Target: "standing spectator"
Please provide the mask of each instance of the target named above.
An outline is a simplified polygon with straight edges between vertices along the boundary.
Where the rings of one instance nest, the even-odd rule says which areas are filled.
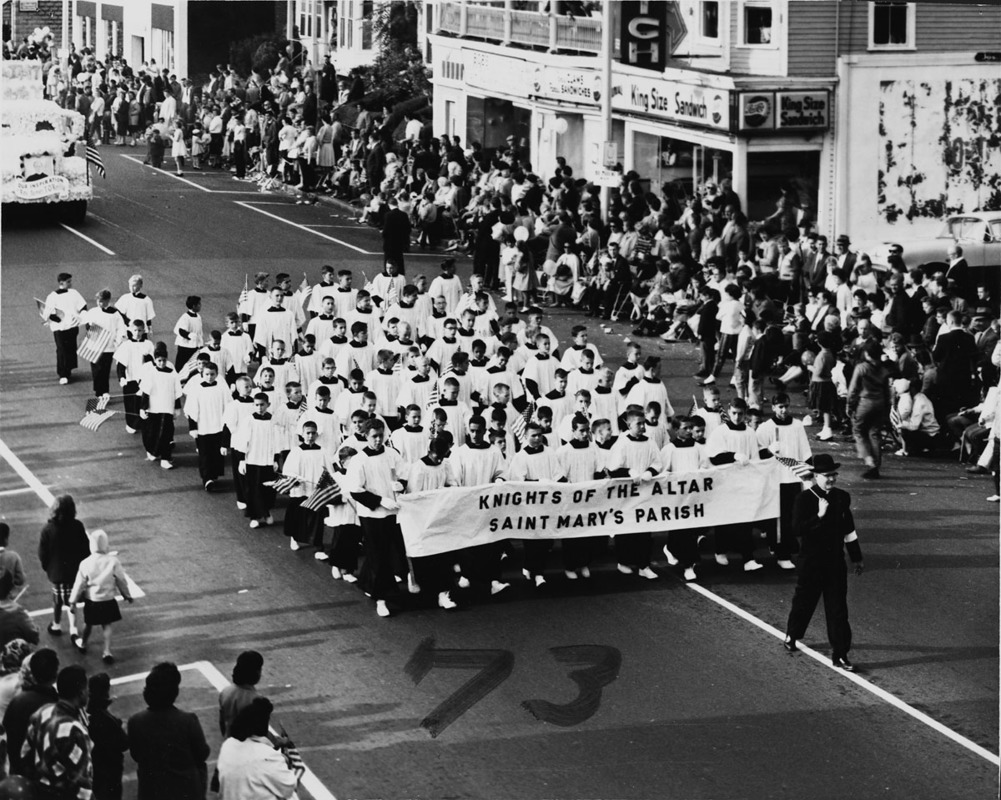
[[[878,479],[881,460],[881,436],[883,427],[888,420],[890,405],[889,373],[881,361],[881,345],[875,340],[868,340],[861,348],[862,359],[855,367],[848,390],[848,411],[851,418],[857,451],[867,468],[862,474],[862,479]]]
[[[41,565],[52,585],[53,605],[53,620],[46,630],[52,635],[62,635],[61,621],[63,605],[68,606],[68,624],[71,637],[77,634],[76,623],[69,600],[75,578],[81,562],[89,555],[89,544],[83,524],[77,519],[75,502],[70,495],[59,495],[53,504],[48,521],[41,531],[38,553]]]
[[[172,146],[171,155],[175,163],[176,175],[183,176],[184,161],[188,154],[187,147],[185,143],[185,130],[183,120],[178,116],[174,118],[174,127],[172,135]]]
[[[7,643],[0,654],[0,718],[5,714],[14,696],[21,691],[23,683],[23,673],[29,671],[28,659],[33,651],[32,644],[22,639],[16,639]]]
[[[177,709],[174,705],[179,693],[181,674],[174,663],[164,662],[154,666],[146,679],[143,697],[148,707],[130,717],[127,726],[130,753],[138,768],[138,800],[204,800],[207,788],[207,760],[210,750],[196,714]]]
[[[232,672],[232,683],[219,692],[219,717],[220,731],[224,737],[229,736],[232,724],[238,713],[249,705],[259,696],[256,689],[257,683],[261,680],[264,661],[262,655],[256,651],[251,650],[240,653]]]
[[[78,665],[69,665],[59,672],[57,682],[58,701],[54,704],[44,706],[33,714],[29,722],[21,754],[22,774],[40,784],[40,797],[56,799],[87,798],[92,796],[91,742],[87,727],[86,707],[88,699],[88,680],[84,668]]]
[[[90,534],[91,554],[81,562],[70,598],[70,615],[75,604],[82,599],[84,603],[84,627],[82,636],[72,638],[74,646],[82,653],[86,651],[86,645],[94,625],[101,625],[104,645],[102,657],[103,663],[112,664],[114,660],[111,650],[112,624],[120,620],[121,615],[116,598],[116,589],[130,604],[134,601],[130,594],[126,575],[117,557],[109,553],[108,534],[101,528]]]
[[[15,599],[9,597],[10,588],[13,584],[13,576],[9,573],[4,573],[0,578],[0,594],[4,595],[4,599],[0,600],[0,647],[4,646],[9,642],[23,639],[37,645],[39,641],[39,631],[25,610],[19,605]]]
[[[82,312],[87,308],[86,302],[80,293],[72,288],[72,274],[63,272],[57,276],[58,288],[49,294],[46,299],[43,313],[55,339],[57,376],[61,385],[68,384],[73,370],[77,367],[77,339]]]
[[[128,748],[128,740],[120,719],[112,714],[108,709],[113,700],[110,693],[111,684],[109,674],[101,672],[89,678],[89,697],[87,707],[89,735],[92,741],[91,761],[93,770],[93,787],[95,800],[122,800],[122,784],[124,753]]]
[[[963,314],[955,309],[947,313],[945,319],[946,324],[940,332],[934,347],[933,356],[937,368],[936,389],[938,411],[943,418],[956,412],[960,408],[975,403],[975,393],[973,383],[974,368],[978,355],[976,340],[962,325]]]
[[[404,255],[410,243],[411,231],[411,225],[409,216],[399,209],[399,201],[395,196],[391,196],[388,203],[389,209],[383,221],[382,230],[382,238],[385,263],[394,263],[398,268],[399,274],[403,275],[405,270]]]
[[[7,736],[8,755],[10,774],[19,775],[23,774],[21,754],[30,719],[34,713],[42,707],[56,702],[58,698],[55,688],[56,681],[59,670],[59,662],[57,654],[49,648],[41,648],[24,661],[21,672],[22,684],[20,691],[12,698],[4,714],[2,724]]]
[[[221,800],[286,800],[294,796],[298,781],[284,754],[276,749],[268,738],[269,724],[273,706],[267,698],[257,697],[239,712],[233,722],[230,735],[223,743],[220,750],[218,764]]]
[[[21,590],[26,584],[25,576],[21,559],[18,553],[12,550],[8,549],[10,533],[9,524],[0,521],[0,581],[4,581],[6,577],[10,577],[9,590],[5,593],[0,593],[0,600],[7,600],[12,592]]]

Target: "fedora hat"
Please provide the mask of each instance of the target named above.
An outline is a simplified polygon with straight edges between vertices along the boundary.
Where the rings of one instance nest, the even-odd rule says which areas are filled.
[[[835,472],[840,468],[841,464],[835,461],[831,455],[824,453],[814,456],[812,466],[812,471],[816,474],[825,474]]]

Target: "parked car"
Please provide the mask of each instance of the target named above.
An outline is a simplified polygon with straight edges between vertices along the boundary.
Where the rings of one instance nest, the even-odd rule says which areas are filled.
[[[945,269],[948,265],[947,251],[954,242],[962,247],[963,255],[970,267],[970,278],[974,285],[983,284],[989,287],[993,297],[999,298],[1001,286],[1001,210],[950,215],[946,220],[941,232],[936,238],[916,240],[901,239],[897,242],[904,247],[903,257],[908,266],[937,265]],[[868,253],[876,270],[887,270],[890,242],[884,241],[859,246],[859,250]]]

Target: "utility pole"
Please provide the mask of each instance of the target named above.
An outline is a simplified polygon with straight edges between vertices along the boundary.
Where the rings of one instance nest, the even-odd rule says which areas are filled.
[[[613,142],[612,121],[612,61],[613,39],[613,17],[614,3],[610,0],[605,0],[603,8],[601,51],[602,65],[602,84],[601,111],[602,129],[604,134],[600,157],[602,169],[609,166],[606,162],[606,155],[609,143]],[[601,212],[606,224],[609,218],[610,194],[610,187],[602,184],[600,194]]]

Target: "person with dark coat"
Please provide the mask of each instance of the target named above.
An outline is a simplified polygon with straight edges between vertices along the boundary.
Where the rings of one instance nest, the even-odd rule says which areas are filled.
[[[59,670],[59,658],[53,649],[43,648],[30,655],[21,666],[22,686],[20,691],[13,697],[4,714],[2,724],[6,732],[10,774],[18,775],[23,774],[21,752],[30,719],[36,711],[46,705],[57,702],[58,698],[55,686]]]
[[[495,224],[501,221],[501,212],[503,205],[500,198],[494,198],[491,202],[489,209],[479,213],[474,223],[475,227],[475,234],[473,252],[473,273],[483,275],[486,286],[491,289],[496,288],[498,279],[498,267],[500,255],[500,242],[493,238],[493,228]]]
[[[411,234],[411,225],[409,216],[399,208],[397,197],[391,196],[388,203],[389,209],[383,220],[382,231],[382,237],[384,257],[386,262],[395,264],[399,270],[399,274],[404,275],[404,254],[409,247]]]
[[[89,540],[82,523],[76,519],[76,505],[70,494],[57,496],[50,511],[49,520],[41,531],[38,553],[41,566],[52,585],[53,607],[53,620],[47,631],[52,635],[62,634],[61,619],[63,606],[67,606],[70,636],[77,634],[75,617],[69,606],[69,599],[80,563],[90,555]]]
[[[974,370],[979,355],[975,338],[962,325],[962,314],[958,311],[950,311],[946,316],[946,330],[939,335],[932,354],[937,368],[936,386],[938,399],[937,410],[941,415],[953,414],[961,407],[975,404],[976,400],[973,379]]]
[[[148,708],[131,716],[127,723],[127,729],[130,754],[137,764],[138,786],[138,800],[204,800],[208,784],[206,764],[210,751],[196,713],[178,710],[174,705],[179,693],[181,674],[174,663],[164,662],[154,666],[146,679],[143,696]]]
[[[840,465],[828,454],[817,454],[813,460],[814,485],[799,494],[794,501],[792,523],[794,534],[801,539],[801,558],[797,574],[797,583],[788,620],[784,645],[787,651],[794,652],[798,649],[796,643],[804,635],[821,596],[824,600],[828,636],[832,649],[832,665],[854,673],[855,667],[847,656],[853,642],[847,606],[847,570],[843,552],[847,548],[856,575],[863,574],[864,564],[851,509],[851,495],[835,486]]]
[[[87,710],[89,719],[88,728],[93,745],[91,753],[94,797],[100,800],[121,800],[123,791],[122,781],[124,762],[124,753],[128,748],[128,739],[120,719],[110,713],[108,709],[113,699],[110,693],[110,675],[102,672],[89,677],[89,696]]]
[[[385,147],[377,135],[373,134],[369,138],[369,149],[366,159],[366,174],[369,187],[372,192],[378,192],[385,176],[386,156]]]

